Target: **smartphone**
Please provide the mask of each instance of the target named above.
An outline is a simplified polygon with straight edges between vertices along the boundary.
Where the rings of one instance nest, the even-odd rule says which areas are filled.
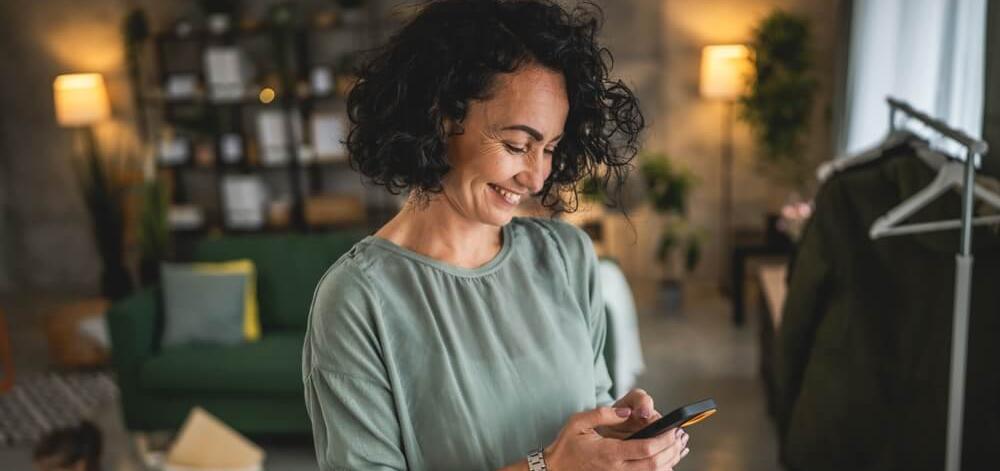
[[[641,430],[626,438],[626,440],[651,438],[659,435],[673,428],[690,426],[700,422],[708,418],[717,412],[717,407],[713,399],[706,399],[695,403],[681,407],[665,415],[655,422],[647,426]]]

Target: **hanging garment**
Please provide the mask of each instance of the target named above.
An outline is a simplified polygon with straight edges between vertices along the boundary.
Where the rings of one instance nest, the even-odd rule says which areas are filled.
[[[876,218],[928,184],[936,174],[919,159],[901,152],[836,174],[823,185],[816,199],[816,210],[805,231],[790,276],[790,285],[776,342],[777,415],[782,436],[782,457],[789,469],[801,471],[846,470],[941,470],[944,464],[956,252],[959,246],[959,230],[870,240],[869,229]],[[973,230],[974,264],[963,442],[963,471],[996,469],[1000,460],[1000,370],[995,364],[1000,357],[1000,240],[993,227],[980,227]],[[926,222],[953,218],[960,213],[960,195],[951,191],[912,217],[911,222]]]
[[[635,304],[629,284],[617,263],[610,259],[602,258],[599,262],[600,281],[608,315],[608,337],[606,342],[605,357],[613,382],[613,394],[616,399],[624,395],[635,385],[637,377],[644,371],[645,367],[640,341]]]

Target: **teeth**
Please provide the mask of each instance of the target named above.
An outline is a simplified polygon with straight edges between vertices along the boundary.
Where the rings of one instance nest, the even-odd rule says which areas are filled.
[[[509,204],[513,205],[517,205],[522,195],[512,193],[505,190],[495,185],[489,185],[502,196]]]

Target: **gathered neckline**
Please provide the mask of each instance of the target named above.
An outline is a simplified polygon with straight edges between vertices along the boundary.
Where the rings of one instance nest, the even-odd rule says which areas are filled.
[[[490,261],[483,265],[473,268],[462,267],[444,262],[403,247],[387,239],[373,235],[366,236],[362,241],[393,252],[417,262],[454,275],[464,277],[477,277],[491,273],[500,267],[507,258],[513,245],[513,232],[510,227],[518,217],[516,217],[501,227],[501,249]]]

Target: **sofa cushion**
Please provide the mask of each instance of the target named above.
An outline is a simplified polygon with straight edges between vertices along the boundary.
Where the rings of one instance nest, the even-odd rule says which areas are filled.
[[[199,345],[166,348],[143,364],[140,371],[139,384],[143,389],[160,391],[212,393],[241,393],[254,394],[283,393],[302,394],[301,359],[303,344],[303,335],[298,332],[269,332],[256,342],[224,347]]]
[[[161,267],[165,309],[164,329],[161,345],[165,348],[190,344],[234,345],[244,342],[243,321],[249,277],[245,274],[211,273],[200,271],[187,264],[163,263]]]
[[[325,271],[342,255],[364,236],[358,232],[339,232],[327,234],[290,235],[261,235],[231,236],[203,240],[196,246],[194,254],[196,260],[214,262],[246,258],[253,260],[258,273],[257,284],[261,322],[265,332],[272,328],[284,329],[295,328],[304,331],[314,290]]]

